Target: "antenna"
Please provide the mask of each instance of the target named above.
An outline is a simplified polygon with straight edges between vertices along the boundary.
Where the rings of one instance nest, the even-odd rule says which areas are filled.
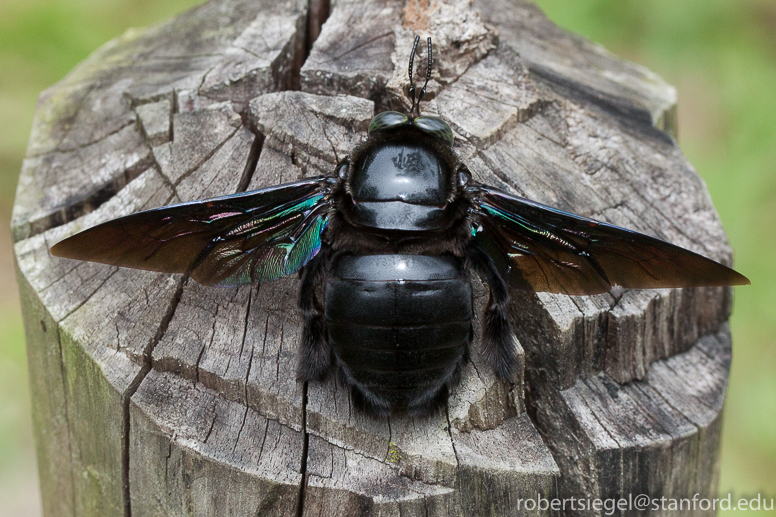
[[[428,53],[428,62],[425,81],[424,85],[420,91],[418,98],[417,107],[417,114],[420,115],[420,110],[419,105],[426,92],[426,89],[431,76],[432,58],[432,48],[431,37],[427,37]]]
[[[410,114],[412,113],[415,107],[415,88],[413,80],[413,69],[414,59],[416,51],[419,41],[419,36],[415,36],[414,43],[411,52],[409,60],[408,74],[410,83],[409,90],[409,95],[412,103],[410,110]]]
[[[410,115],[415,111],[420,115],[420,110],[419,105],[425,94],[427,86],[431,76],[432,60],[432,44],[431,37],[427,37],[428,53],[428,66],[427,66],[425,82],[419,93],[417,100],[415,95],[416,91],[413,79],[414,57],[419,43],[420,37],[416,35],[412,48],[409,61],[408,73],[410,85],[408,91],[411,102]]]

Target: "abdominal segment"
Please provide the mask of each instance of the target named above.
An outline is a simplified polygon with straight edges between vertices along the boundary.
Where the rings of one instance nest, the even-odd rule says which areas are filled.
[[[325,313],[329,336],[342,380],[349,386],[356,402],[371,413],[386,415],[395,410],[403,410],[413,413],[427,413],[446,400],[450,389],[457,380],[461,367],[466,359],[471,335],[472,304],[470,284],[456,258],[410,255],[374,255],[355,257],[343,257],[335,265],[334,275],[327,281],[325,292]]]

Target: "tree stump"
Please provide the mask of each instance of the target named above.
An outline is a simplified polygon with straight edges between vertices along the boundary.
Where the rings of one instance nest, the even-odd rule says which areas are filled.
[[[299,280],[293,276],[261,286],[225,289],[203,287],[183,277],[56,259],[47,250],[56,241],[93,225],[137,210],[268,186],[333,171],[334,164],[363,138],[375,111],[404,107],[406,60],[414,32],[432,35],[438,49],[427,112],[442,114],[456,131],[456,147],[479,180],[559,208],[652,234],[729,264],[731,251],[705,186],[676,145],[676,91],[650,72],[554,26],[533,4],[512,0],[310,0],[214,0],[151,29],[133,30],[103,46],[59,83],[41,95],[16,198],[12,223],[27,338],[43,509],[48,516],[176,515],[422,515],[427,516],[518,515],[522,498],[714,495],[716,491],[722,408],[729,368],[731,289],[720,288],[642,291],[616,289],[604,295],[583,297],[513,292],[512,314],[520,345],[521,373],[510,384],[497,381],[475,351],[445,411],[426,419],[366,417],[352,409],[347,391],[333,382],[301,384],[294,379],[301,320],[294,306]],[[536,510],[527,514],[598,515],[602,512]],[[475,282],[475,301],[481,306],[486,289]]]

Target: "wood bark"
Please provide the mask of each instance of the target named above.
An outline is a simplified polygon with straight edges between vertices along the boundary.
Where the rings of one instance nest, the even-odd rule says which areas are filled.
[[[41,488],[45,515],[440,515],[517,515],[521,498],[713,495],[716,491],[722,408],[729,369],[731,290],[720,288],[644,291],[621,290],[586,298],[513,291],[512,315],[518,338],[519,372],[509,384],[498,381],[477,355],[478,334],[461,382],[444,411],[430,418],[376,420],[353,410],[347,391],[333,381],[304,384],[294,380],[301,320],[294,307],[299,280],[292,276],[266,285],[227,289],[205,288],[187,278],[52,258],[47,249],[58,240],[93,225],[137,210],[257,188],[331,172],[335,164],[363,139],[370,119],[379,109],[406,108],[406,61],[413,33],[431,34],[438,48],[426,111],[444,116],[456,132],[456,148],[479,180],[557,207],[652,234],[729,264],[732,253],[704,184],[676,145],[676,91],[649,71],[608,54],[605,50],[555,27],[533,4],[506,0],[285,0],[214,0],[151,29],[133,30],[103,46],[59,83],[41,94],[17,193],[12,224],[26,330]],[[601,511],[536,511],[533,515],[602,515]],[[474,279],[476,305],[481,309],[488,292]]]

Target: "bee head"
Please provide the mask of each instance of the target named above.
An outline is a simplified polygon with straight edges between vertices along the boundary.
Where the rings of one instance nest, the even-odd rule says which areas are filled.
[[[389,131],[401,128],[413,127],[429,135],[439,139],[452,147],[454,143],[454,135],[452,130],[448,124],[440,118],[432,116],[420,115],[413,117],[413,116],[393,111],[386,111],[378,114],[371,120],[368,131],[370,135],[376,133]]]
[[[409,60],[408,74],[410,82],[408,94],[412,104],[408,115],[393,111],[381,112],[371,120],[368,131],[370,135],[374,133],[382,132],[400,128],[413,127],[427,134],[443,141],[452,147],[454,140],[454,136],[450,126],[439,117],[420,115],[420,103],[424,96],[431,75],[432,59],[432,47],[431,38],[427,38],[428,48],[428,63],[425,82],[418,94],[416,100],[416,91],[413,79],[413,70],[415,54],[420,38],[416,35]]]

